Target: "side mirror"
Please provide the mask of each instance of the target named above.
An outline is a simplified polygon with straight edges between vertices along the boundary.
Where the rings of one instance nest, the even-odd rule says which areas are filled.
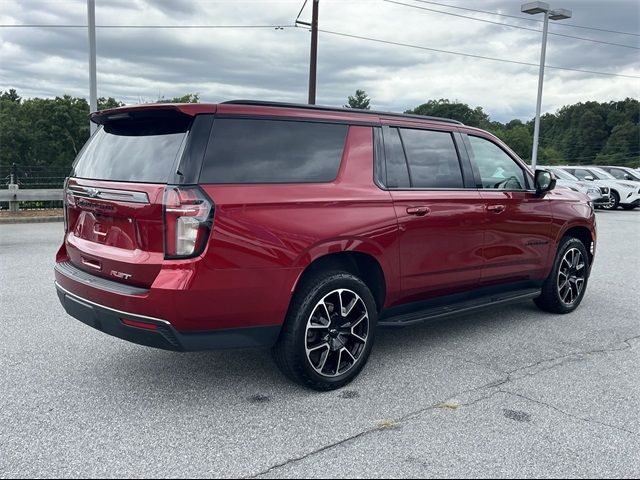
[[[594,177],[590,175],[588,175],[584,177],[584,180],[590,181],[594,181]]]
[[[556,179],[555,175],[551,172],[546,170],[535,170],[535,183],[536,193],[538,196],[542,196],[546,193],[554,189],[556,185]]]
[[[625,174],[624,177],[627,180],[633,180],[633,177],[629,174]]]

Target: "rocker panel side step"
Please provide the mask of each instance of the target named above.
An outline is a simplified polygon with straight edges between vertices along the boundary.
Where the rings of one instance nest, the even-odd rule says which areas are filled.
[[[529,288],[520,290],[513,290],[506,292],[491,294],[446,304],[442,304],[421,308],[414,311],[394,315],[386,316],[383,314],[378,323],[381,326],[406,326],[429,321],[436,320],[446,317],[475,311],[490,307],[520,302],[538,297],[541,293],[541,289],[537,288]]]

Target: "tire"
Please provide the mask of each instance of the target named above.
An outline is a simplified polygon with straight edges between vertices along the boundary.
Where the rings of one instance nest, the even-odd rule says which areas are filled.
[[[357,276],[343,271],[333,270],[316,273],[304,279],[295,292],[279,340],[271,351],[275,362],[284,375],[294,382],[318,391],[328,391],[340,388],[351,382],[360,372],[366,363],[374,343],[377,326],[378,314],[375,300],[368,287]],[[341,308],[338,313],[335,307]]]
[[[585,245],[575,237],[564,237],[560,244],[552,270],[542,286],[542,294],[533,301],[541,309],[552,313],[565,314],[572,312],[580,305],[586,291],[590,269],[590,260]]]
[[[603,203],[602,208],[606,210],[616,210],[619,205],[620,201],[620,198],[618,193],[612,190],[610,193],[610,200],[608,204],[604,204]]]
[[[636,206],[638,205],[621,205],[624,210],[633,210],[638,207]]]

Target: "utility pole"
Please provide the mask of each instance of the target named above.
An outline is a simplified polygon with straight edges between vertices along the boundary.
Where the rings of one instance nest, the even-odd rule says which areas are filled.
[[[87,0],[88,27],[89,47],[89,66],[90,88],[90,112],[94,112],[98,110],[97,103],[97,84],[96,61],[96,37],[95,14],[95,0]],[[93,134],[97,127],[94,123],[90,121],[90,133]]]
[[[319,0],[313,0],[313,8],[311,29],[312,33],[311,42],[309,78],[309,94],[308,103],[315,106],[316,100],[317,67],[318,28]]]

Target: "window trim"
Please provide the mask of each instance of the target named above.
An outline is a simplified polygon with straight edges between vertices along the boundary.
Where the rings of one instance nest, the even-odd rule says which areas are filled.
[[[463,131],[462,136],[470,160],[473,173],[475,177],[476,188],[480,191],[495,192],[535,192],[535,189],[531,189],[532,182],[531,173],[522,160],[512,155],[499,144],[495,142],[492,138],[478,134],[470,134]],[[510,189],[484,188],[483,185],[482,180],[473,149],[469,137],[474,137],[482,139],[491,143],[497,147],[519,167],[522,170],[525,183],[525,188],[521,189]]]
[[[346,152],[350,126],[355,125],[355,123],[311,118],[290,117],[249,115],[214,115],[210,131],[207,137],[207,142],[199,172],[197,183],[203,185],[214,185],[223,186],[227,185],[248,186],[273,185],[326,185],[336,183],[342,171]],[[207,153],[213,137],[215,124],[216,120],[230,120],[228,119],[239,120],[284,121],[298,123],[309,123],[332,124],[342,125],[346,126],[344,138],[342,144],[342,151],[335,177],[329,180],[323,181],[290,181],[286,182],[262,181],[240,182],[211,182],[203,181],[202,176],[206,163],[207,157]]]

